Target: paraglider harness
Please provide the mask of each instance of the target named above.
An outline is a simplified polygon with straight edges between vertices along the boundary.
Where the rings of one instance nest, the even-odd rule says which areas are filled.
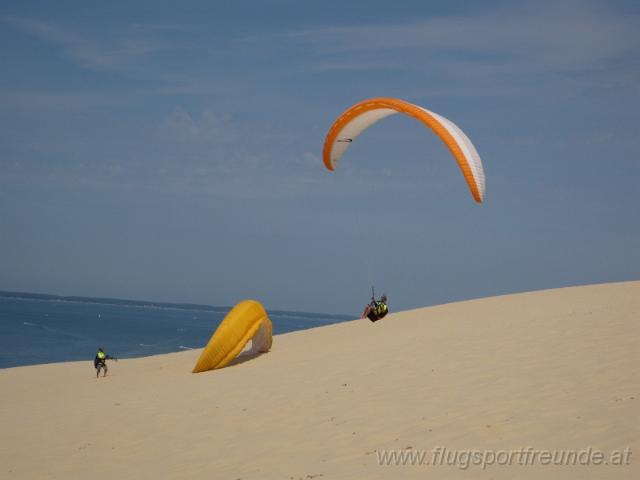
[[[372,309],[367,316],[370,321],[374,322],[383,318],[388,312],[388,306],[383,302],[374,300],[371,304]]]
[[[371,307],[370,311],[367,316],[371,322],[375,322],[381,319],[387,315],[388,311],[388,306],[383,299],[387,300],[386,299],[386,295],[383,295],[380,300],[375,300],[375,294],[372,286],[372,296],[370,305]]]

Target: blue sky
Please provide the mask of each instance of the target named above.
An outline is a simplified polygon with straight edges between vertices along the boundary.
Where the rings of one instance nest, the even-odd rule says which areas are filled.
[[[640,217],[638,213],[640,125],[640,4],[620,1],[488,2],[309,2],[287,1],[185,2],[166,6],[160,2],[4,2],[0,8],[0,265],[0,289],[49,293],[229,305],[248,297],[260,300],[268,308],[357,314],[368,299],[371,284],[388,293],[392,309],[401,309],[519,291],[640,278]],[[464,129],[481,154],[487,178],[486,202],[475,205],[453,160],[437,138],[417,122],[402,116],[389,117],[364,133],[345,155],[338,171],[330,174],[321,163],[322,142],[331,122],[352,103],[374,96],[401,97],[448,117]]]

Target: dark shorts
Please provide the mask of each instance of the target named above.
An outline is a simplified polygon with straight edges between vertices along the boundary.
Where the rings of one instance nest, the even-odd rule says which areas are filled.
[[[376,310],[372,310],[367,316],[368,317],[370,321],[374,322],[379,320],[383,318],[387,315],[388,311],[383,312],[379,315],[374,311]]]

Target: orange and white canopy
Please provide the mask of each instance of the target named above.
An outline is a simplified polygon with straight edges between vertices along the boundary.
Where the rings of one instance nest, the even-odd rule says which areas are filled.
[[[459,127],[449,120],[435,113],[424,108],[399,99],[389,98],[372,98],[358,103],[346,110],[332,125],[325,139],[323,151],[323,160],[326,167],[332,171],[336,168],[343,154],[359,134],[378,121],[393,114],[402,113],[419,120],[432,130],[445,144],[452,154],[460,168],[475,200],[479,203],[483,202],[485,190],[485,176],[481,160],[476,149],[469,139]]]

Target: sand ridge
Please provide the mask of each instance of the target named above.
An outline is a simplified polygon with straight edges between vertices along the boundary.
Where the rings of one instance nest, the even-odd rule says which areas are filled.
[[[376,324],[359,320],[276,336],[270,353],[220,370],[195,375],[190,372],[201,350],[110,362],[109,377],[96,380],[91,361],[0,369],[2,439],[0,443],[0,472],[3,478],[201,478],[205,479],[392,478],[637,478],[640,467],[640,428],[640,326],[640,281],[541,291],[454,303],[392,314]],[[449,450],[598,449],[607,452],[630,449],[630,465],[532,465],[491,466],[429,465],[381,465],[380,453],[394,451],[432,452],[437,447]]]

